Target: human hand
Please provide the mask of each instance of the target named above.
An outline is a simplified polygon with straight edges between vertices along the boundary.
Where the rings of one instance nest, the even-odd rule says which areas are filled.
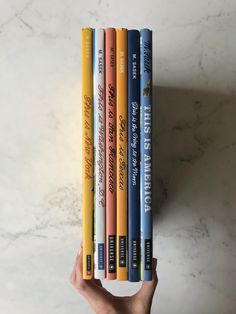
[[[81,246],[81,252],[77,255],[74,267],[70,277],[70,280],[72,284],[79,292],[89,303],[95,312],[97,314],[149,314],[151,309],[152,301],[153,297],[157,284],[158,280],[156,270],[157,261],[154,257],[153,262],[153,281],[143,281],[141,288],[138,292],[131,296],[127,296],[123,297],[115,296],[106,290],[102,285],[101,281],[97,279],[87,280],[82,279],[82,257],[83,251]]]

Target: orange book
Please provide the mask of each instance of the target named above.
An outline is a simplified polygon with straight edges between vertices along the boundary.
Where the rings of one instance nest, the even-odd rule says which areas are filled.
[[[106,58],[105,63],[105,76],[106,80],[105,84],[106,104],[106,154],[106,167],[105,165],[106,173],[106,223],[106,278],[110,280],[116,279],[116,131],[115,133],[116,125],[116,65],[115,61],[116,55],[116,34],[115,29],[111,28],[105,29],[105,54]]]
[[[117,169],[116,173],[117,199],[116,205],[117,211],[117,280],[127,280],[128,275],[127,272],[127,101],[128,103],[127,93],[127,29],[120,28],[116,30],[116,80],[117,102],[116,121],[117,139],[116,143],[117,159]]]
[[[93,208],[94,204],[93,183],[93,176],[94,174],[93,163],[93,89],[92,54],[92,28],[84,28],[82,31],[82,178],[83,182],[82,195],[82,230],[83,252],[83,279],[91,279],[93,275]]]

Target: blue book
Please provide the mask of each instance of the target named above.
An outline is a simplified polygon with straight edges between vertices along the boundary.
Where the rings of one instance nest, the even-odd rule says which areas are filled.
[[[148,29],[142,29],[140,32],[140,71],[141,75],[140,80],[140,124],[141,129],[140,136],[141,134],[140,147],[140,180],[141,188],[140,186],[141,196],[140,206],[141,218],[141,280],[152,280],[152,259],[153,255],[152,216],[152,31]]]
[[[137,30],[129,30],[128,33],[128,165],[128,178],[127,182],[128,196],[128,280],[132,282],[138,282],[140,278],[139,274],[140,270],[140,32]]]

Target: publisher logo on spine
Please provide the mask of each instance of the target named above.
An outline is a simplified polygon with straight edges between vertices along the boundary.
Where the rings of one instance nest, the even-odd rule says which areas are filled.
[[[114,235],[109,235],[108,242],[108,252],[109,250],[108,259],[108,272],[111,273],[116,273],[116,239]]]
[[[132,258],[131,261],[131,268],[134,269],[138,269],[140,260],[140,253],[139,255],[140,251],[140,244],[139,246],[140,241],[137,239],[133,239],[132,242],[132,249],[131,253],[132,251],[131,258]]]
[[[152,266],[152,240],[150,239],[145,239],[145,257],[144,255],[145,259],[145,270],[151,270]]]
[[[91,255],[87,255],[86,257],[87,267],[87,275],[91,275]]]
[[[126,267],[126,236],[119,236],[119,267]]]
[[[104,244],[102,243],[98,243],[98,269],[100,270],[104,270]]]

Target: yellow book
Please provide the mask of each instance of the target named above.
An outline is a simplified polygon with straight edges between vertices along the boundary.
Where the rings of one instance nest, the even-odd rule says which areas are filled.
[[[94,203],[93,186],[93,134],[93,83],[92,60],[92,28],[83,28],[82,31],[82,181],[83,188],[82,189],[82,230],[83,252],[83,279],[91,279],[93,274],[93,207]]]
[[[116,118],[117,142],[117,182],[117,253],[117,280],[127,280],[127,29],[120,28],[116,30],[116,77],[117,99],[117,114]]]

